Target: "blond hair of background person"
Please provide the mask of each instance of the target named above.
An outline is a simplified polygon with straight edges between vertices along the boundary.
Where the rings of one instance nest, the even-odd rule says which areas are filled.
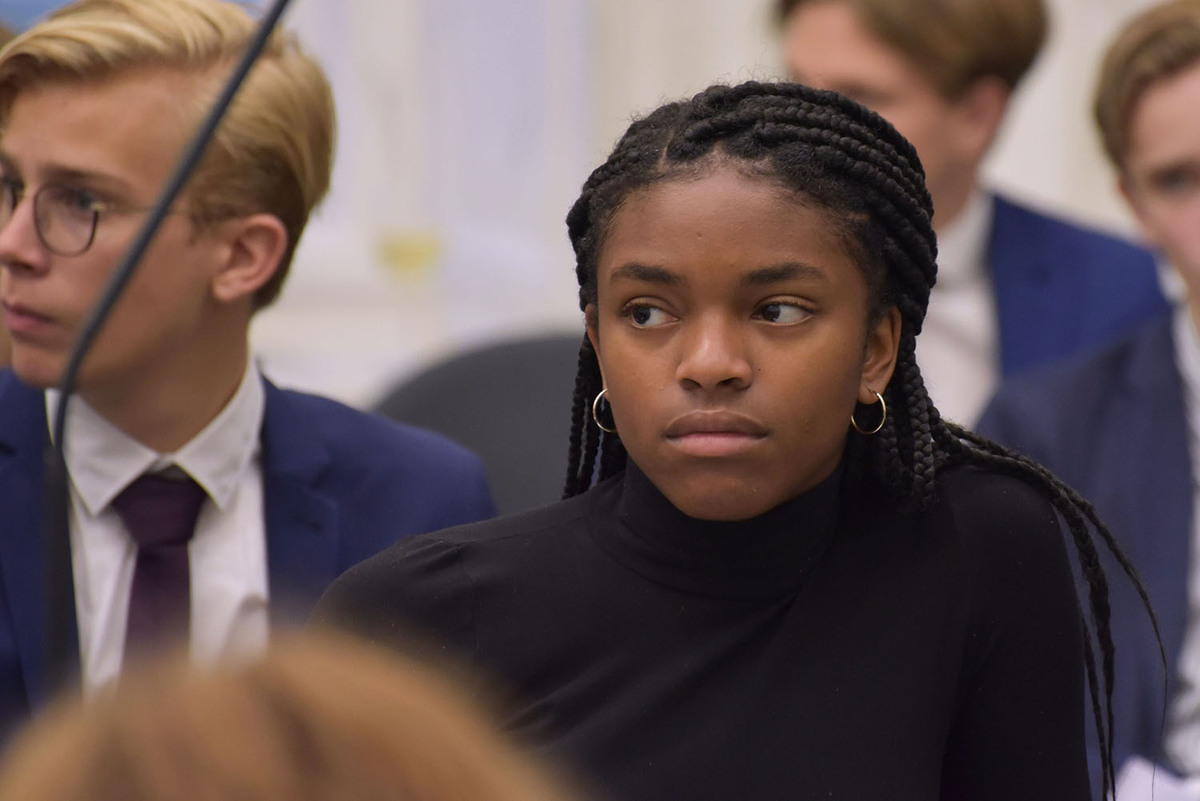
[[[452,683],[429,669],[355,641],[297,636],[274,645],[261,660],[215,670],[196,669],[181,658],[124,677],[114,691],[86,704],[76,699],[58,704],[17,739],[0,769],[0,801],[92,801],[99,798],[126,801],[399,801],[565,801],[567,794],[502,736],[480,710],[471,705]]]
[[[1145,238],[1159,250],[1187,289],[1185,302],[1094,357],[1018,380],[1003,387],[981,421],[980,431],[1042,462],[1093,502],[1132,557],[1155,606],[1167,659],[1168,716],[1163,720],[1163,676],[1153,637],[1135,599],[1125,594],[1113,596],[1114,637],[1118,642],[1115,757],[1119,760],[1135,755],[1162,762],[1183,775],[1200,781],[1200,517],[1200,333],[1200,59],[1200,0],[1177,0],[1148,8],[1128,22],[1107,49],[1093,101],[1097,128],[1118,176],[1119,186]]]
[[[934,223],[939,239],[939,271],[921,341],[921,360],[933,398],[947,418],[971,426],[1001,379],[1102,345],[1165,308],[1150,253],[1125,242],[1037,212],[981,186],[981,165],[1003,121],[1011,97],[1038,54],[1046,34],[1046,13],[1042,0],[779,0],[775,9],[782,29],[787,69],[796,81],[844,93],[885,116],[917,147],[934,205]]]
[[[179,615],[162,628],[189,641],[194,658],[206,661],[260,649],[276,627],[305,621],[318,596],[339,572],[408,534],[488,516],[493,511],[479,459],[446,440],[315,397],[278,389],[262,376],[249,352],[248,331],[254,314],[277,295],[307,218],[328,188],[335,123],[333,99],[322,68],[282,31],[271,39],[188,185],[166,218],[83,364],[67,427],[72,557],[83,684],[89,690],[109,682],[122,671],[144,614],[171,608]],[[13,345],[13,370],[0,372],[0,609],[0,734],[46,697],[41,484],[54,391],[79,330],[204,114],[257,28],[244,7],[219,0],[82,0],[64,7],[15,38],[0,56],[0,302]],[[185,590],[168,599],[143,596],[152,550],[136,545],[132,491],[190,492],[196,533],[171,545],[176,570],[156,586]]]

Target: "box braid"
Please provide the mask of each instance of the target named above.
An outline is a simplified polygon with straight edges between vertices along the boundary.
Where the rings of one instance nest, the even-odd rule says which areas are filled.
[[[1084,644],[1086,675],[1102,758],[1103,798],[1113,785],[1112,734],[1113,651],[1108,588],[1096,536],[1132,581],[1148,611],[1150,604],[1136,573],[1091,505],[1040,465],[942,419],[930,399],[915,358],[915,345],[936,276],[936,240],[931,226],[932,206],[916,151],[884,119],[840,95],[799,85],[750,82],[735,86],[713,86],[688,100],[665,105],[632,124],[605,163],[592,172],[566,220],[574,249],[581,310],[597,301],[597,260],[613,216],[631,194],[656,182],[699,173],[725,163],[752,176],[773,181],[826,211],[864,272],[870,299],[868,322],[872,328],[891,305],[899,310],[902,321],[896,369],[883,393],[890,413],[878,435],[866,438],[847,428],[852,451],[864,454],[866,466],[911,512],[925,508],[934,497],[938,472],[951,464],[975,464],[1023,479],[1052,503],[1068,527],[1088,589]],[[573,400],[568,472],[563,497],[573,497],[625,467],[626,454],[618,436],[604,433],[590,423],[591,403],[603,387],[596,354],[586,336],[581,345]]]

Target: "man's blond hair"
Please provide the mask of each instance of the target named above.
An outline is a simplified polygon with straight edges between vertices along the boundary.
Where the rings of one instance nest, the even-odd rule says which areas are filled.
[[[287,228],[288,244],[278,271],[255,295],[256,306],[265,306],[277,296],[310,213],[329,189],[334,133],[334,107],[330,86],[318,63],[302,52],[292,36],[276,33],[247,79],[185,193],[196,225],[263,212],[277,216]],[[0,130],[20,93],[51,83],[99,81],[134,70],[163,69],[195,77],[194,90],[179,100],[184,124],[197,126],[253,35],[257,24],[243,8],[223,0],[77,0],[15,38],[0,58]]]
[[[1106,51],[1095,93],[1093,111],[1106,153],[1116,167],[1122,170],[1128,151],[1129,129],[1136,106],[1146,90],[1156,83],[1174,76],[1200,62],[1200,0],[1174,0],[1154,7],[1134,17],[1122,30]]]
[[[917,65],[926,78],[947,98],[956,99],[980,78],[997,77],[1010,89],[1014,89],[1033,63],[1045,40],[1048,23],[1042,0],[779,0],[775,8],[778,21],[783,25],[799,7],[821,3],[841,3],[853,9],[873,34]]]

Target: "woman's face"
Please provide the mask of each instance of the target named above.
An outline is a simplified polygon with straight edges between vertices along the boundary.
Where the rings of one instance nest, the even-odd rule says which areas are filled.
[[[666,180],[632,194],[614,215],[597,264],[597,303],[587,308],[588,334],[596,350],[618,433],[630,457],[675,506],[693,518],[736,521],[756,516],[811,488],[831,474],[841,458],[855,402],[877,403],[874,393],[888,384],[895,361],[900,327],[898,311],[892,309],[868,332],[865,278],[824,210],[804,206],[799,198],[767,180],[748,177],[730,166],[719,166],[699,178]]]

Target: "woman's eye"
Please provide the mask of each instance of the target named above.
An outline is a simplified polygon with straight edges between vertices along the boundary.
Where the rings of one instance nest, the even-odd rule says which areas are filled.
[[[668,313],[661,309],[650,305],[635,305],[626,309],[625,314],[636,327],[654,327],[668,322],[673,318]]]
[[[766,304],[760,308],[758,315],[767,322],[784,324],[800,322],[810,316],[810,312],[798,305],[784,302],[775,302]]]

